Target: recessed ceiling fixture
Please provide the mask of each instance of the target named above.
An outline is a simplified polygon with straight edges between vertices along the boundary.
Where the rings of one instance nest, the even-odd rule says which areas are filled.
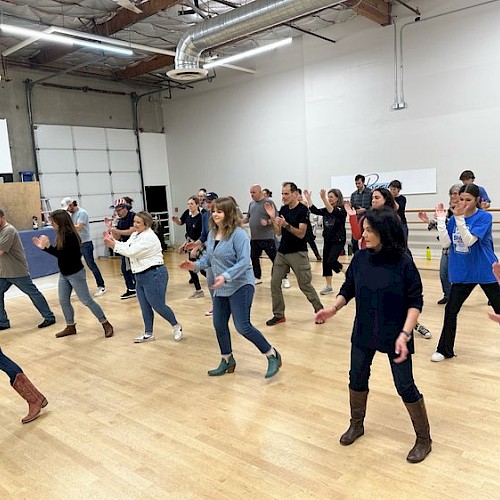
[[[246,58],[272,50],[276,48],[290,44],[292,42],[292,38],[287,38],[282,40],[261,46],[235,55],[213,60],[203,65],[203,69],[208,69],[219,66],[232,63]]]
[[[65,45],[74,45],[89,48],[94,50],[107,52],[127,56],[133,56],[133,51],[132,50],[95,42],[91,42],[86,40],[64,35],[60,35],[13,26],[6,24],[0,24],[0,30],[3,32],[28,38],[33,37],[38,39],[42,39]]]

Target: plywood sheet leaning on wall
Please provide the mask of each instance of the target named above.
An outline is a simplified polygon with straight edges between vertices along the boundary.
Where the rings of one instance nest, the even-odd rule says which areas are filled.
[[[4,212],[8,221],[19,230],[28,230],[33,228],[33,216],[37,217],[39,226],[41,223],[41,212],[40,189],[39,182],[13,182],[9,183],[0,184],[0,207]]]

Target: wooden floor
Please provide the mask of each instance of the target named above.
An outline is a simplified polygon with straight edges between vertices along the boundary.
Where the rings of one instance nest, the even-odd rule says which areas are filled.
[[[343,447],[337,442],[349,421],[347,385],[350,339],[354,308],[352,304],[326,325],[314,325],[312,310],[291,274],[292,289],[285,290],[287,323],[268,328],[264,322],[271,317],[268,260],[263,260],[265,282],[257,287],[252,316],[254,323],[284,356],[281,373],[267,382],[263,377],[267,362],[250,343],[235,334],[232,341],[237,367],[234,374],[209,379],[205,371],[218,365],[219,355],[211,320],[203,315],[210,305],[209,296],[189,301],[188,273],[179,269],[180,256],[170,252],[165,254],[170,276],[167,300],[184,326],[185,338],[179,343],[173,342],[170,325],[157,318],[155,343],[133,344],[133,338],[143,330],[137,299],[118,300],[124,288],[117,260],[99,260],[109,290],[99,301],[116,330],[115,337],[105,340],[101,327],[88,310],[76,303],[78,336],[56,339],[53,334],[64,326],[55,288],[43,291],[57,315],[58,324],[40,331],[36,326],[41,319],[25,296],[6,300],[12,329],[0,332],[2,350],[18,362],[50,401],[43,415],[33,423],[21,425],[20,420],[26,413],[26,404],[10,387],[5,376],[0,388],[0,498],[70,499],[87,498],[263,499],[348,498],[500,499],[500,328],[486,318],[487,302],[481,291],[475,291],[460,314],[455,359],[431,364],[443,317],[443,307],[435,304],[441,295],[437,270],[422,270],[426,305],[420,320],[434,332],[431,340],[416,338],[415,379],[427,402],[434,450],[422,464],[411,465],[404,460],[415,439],[409,417],[394,389],[386,356],[375,356],[364,436],[351,446]],[[314,286],[322,289],[321,263],[313,262]],[[341,276],[334,277],[334,287],[339,289]]]

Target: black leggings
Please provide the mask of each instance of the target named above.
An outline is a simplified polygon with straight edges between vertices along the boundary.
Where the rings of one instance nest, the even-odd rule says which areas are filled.
[[[345,241],[329,241],[325,240],[323,250],[323,260],[322,264],[323,272],[323,277],[328,276],[332,276],[333,272],[337,273],[341,272],[343,265],[337,261],[345,245]]]
[[[451,285],[451,291],[445,309],[444,321],[440,339],[438,344],[437,351],[447,358],[454,357],[454,348],[457,326],[457,316],[463,304],[477,285],[478,284],[467,284],[455,283]],[[490,301],[495,313],[500,314],[500,287],[497,282],[485,284],[479,284],[485,294]]]
[[[399,395],[405,403],[413,403],[419,401],[422,397],[417,388],[413,379],[411,354],[409,354],[406,360],[400,363],[395,363],[394,359],[398,356],[394,353],[387,353],[392,373],[395,386]],[[349,386],[352,390],[360,392],[369,390],[369,379],[371,371],[371,366],[376,350],[358,347],[351,344],[351,363],[349,375]]]

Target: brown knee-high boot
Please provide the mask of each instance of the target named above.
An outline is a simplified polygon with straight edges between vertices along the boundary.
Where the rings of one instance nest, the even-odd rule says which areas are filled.
[[[48,402],[44,395],[39,392],[23,372],[17,374],[14,382],[12,386],[18,393],[21,397],[27,401],[29,406],[29,410],[27,416],[22,419],[23,424],[30,422],[38,417],[43,407],[47,406]]]
[[[414,446],[407,455],[407,461],[414,463],[422,462],[432,449],[432,440],[430,434],[430,427],[427,416],[423,395],[421,399],[414,403],[405,403],[405,405],[411,418],[416,435],[416,441]]]
[[[367,399],[369,391],[355,391],[349,388],[350,406],[351,414],[350,425],[347,431],[340,437],[340,444],[347,446],[352,444],[355,440],[364,434],[364,427],[363,423],[365,418]]]

